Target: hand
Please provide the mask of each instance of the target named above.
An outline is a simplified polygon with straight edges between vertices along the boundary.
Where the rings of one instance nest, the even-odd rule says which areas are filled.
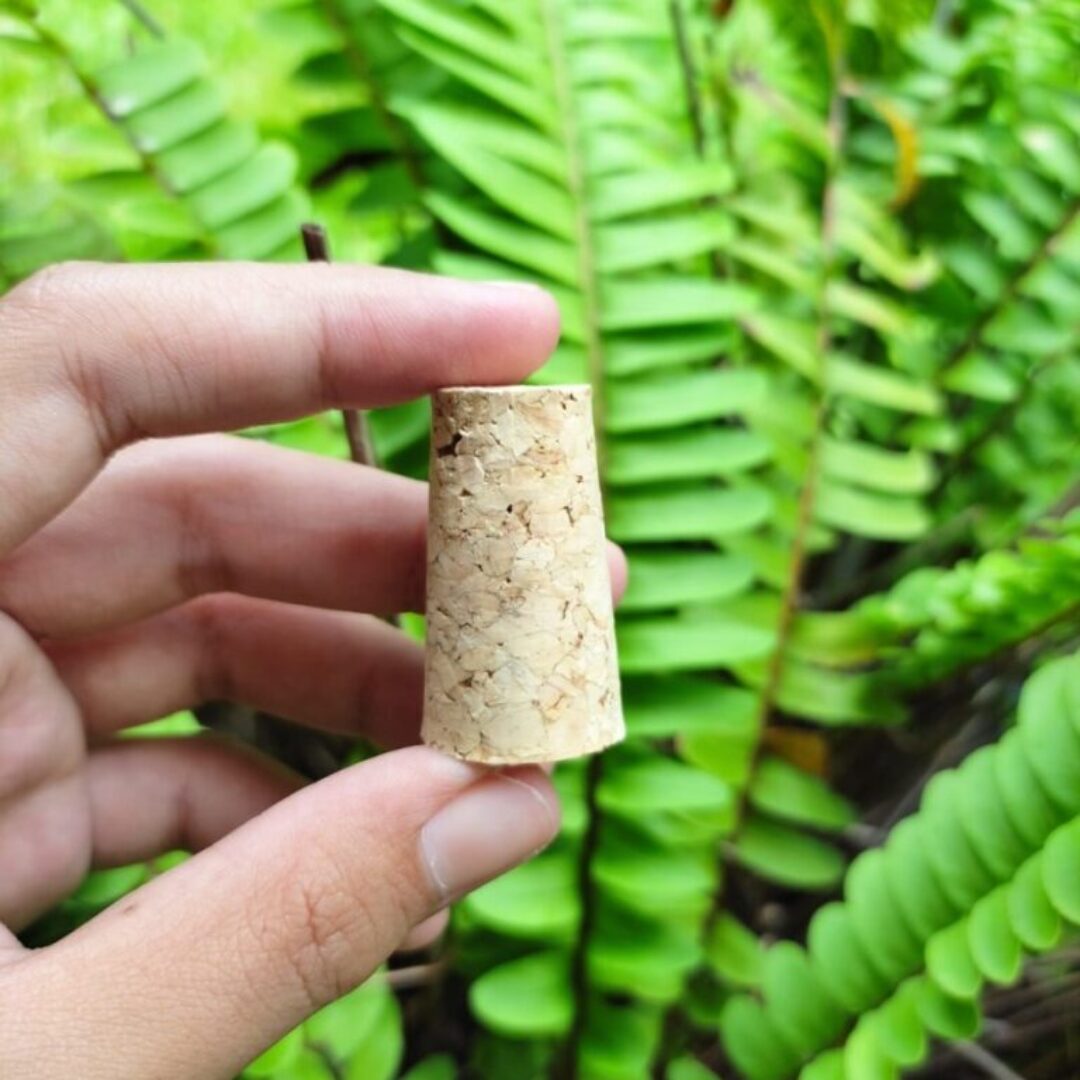
[[[327,730],[365,734],[391,747],[416,742],[421,704],[421,648],[371,614],[422,607],[426,493],[422,484],[241,439],[190,434],[286,419],[332,407],[385,405],[447,384],[517,381],[544,360],[556,340],[558,319],[550,297],[526,286],[460,283],[386,269],[233,265],[63,266],[39,274],[0,301],[0,921],[16,931],[74,889],[88,869],[137,862],[178,847],[200,852],[48,949],[30,953],[0,924],[0,1076],[24,1079],[226,1078],[309,1014],[365,979],[409,933],[454,898],[532,855],[556,832],[559,810],[540,769],[483,770],[417,747],[388,753],[309,787],[278,765],[223,739],[116,740],[122,729],[210,699],[227,698]]]

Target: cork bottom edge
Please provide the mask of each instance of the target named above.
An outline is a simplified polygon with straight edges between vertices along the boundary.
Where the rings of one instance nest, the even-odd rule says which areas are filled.
[[[575,747],[566,751],[549,756],[494,754],[475,752],[467,754],[437,743],[425,741],[425,745],[456,759],[474,764],[497,766],[516,765],[540,765],[572,760],[597,753],[623,742],[626,736],[624,732],[615,737],[602,740],[595,743]]]

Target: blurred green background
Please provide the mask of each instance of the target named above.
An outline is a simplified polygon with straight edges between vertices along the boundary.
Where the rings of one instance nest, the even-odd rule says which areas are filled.
[[[1069,0],[198,0],[0,0],[0,287],[60,258],[300,260],[299,223],[323,223],[337,259],[484,278],[537,280],[562,308],[563,340],[538,380],[593,382],[608,530],[628,551],[632,580],[617,623],[629,736],[625,746],[556,771],[566,824],[550,851],[458,905],[448,938],[424,955],[392,958],[386,971],[269,1050],[244,1075],[312,1080],[487,1078],[866,1080],[895,1076],[1057,1079],[1080,1075],[1076,1012],[1080,983],[1080,517],[1080,2]],[[323,738],[235,703],[213,703],[140,733],[226,730],[316,778],[375,749]],[[45,945],[182,855],[98,873],[26,937]],[[382,466],[415,476],[425,472],[428,411],[423,400],[369,415]],[[328,415],[247,433],[307,452],[348,456],[341,417]]]

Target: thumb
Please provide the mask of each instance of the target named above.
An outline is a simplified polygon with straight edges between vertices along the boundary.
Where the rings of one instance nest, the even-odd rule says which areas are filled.
[[[19,999],[22,1016],[49,1016],[35,1032],[22,1031],[15,1053],[27,1056],[12,1073],[27,1078],[61,1075],[55,1031],[64,1030],[63,1044],[79,1047],[79,1075],[91,1079],[228,1077],[307,1016],[366,979],[412,927],[451,900],[529,857],[553,838],[558,826],[558,807],[548,779],[535,767],[496,772],[459,762],[422,747],[387,754],[339,773],[284,800],[207,850],[126,898],[59,944],[18,964],[26,984]],[[35,1005],[27,1011],[27,991]]]

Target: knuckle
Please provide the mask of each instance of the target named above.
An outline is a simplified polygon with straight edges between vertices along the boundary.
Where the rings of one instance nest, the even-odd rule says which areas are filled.
[[[265,943],[280,959],[308,1007],[315,1010],[338,998],[365,978],[381,957],[373,954],[379,952],[380,931],[390,913],[378,909],[366,892],[355,887],[345,869],[318,844],[297,859],[284,881],[277,904],[271,906],[273,925],[264,925]]]
[[[89,268],[94,265],[75,261],[54,263],[39,269],[8,292],[3,299],[4,309],[10,313],[24,313],[36,316],[46,316],[55,312],[58,305],[67,302],[73,294],[81,291],[87,278]]]

